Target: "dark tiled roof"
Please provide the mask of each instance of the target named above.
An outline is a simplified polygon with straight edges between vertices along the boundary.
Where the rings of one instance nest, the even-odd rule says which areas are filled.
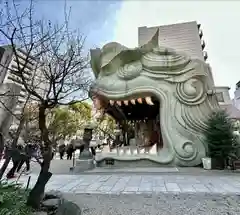
[[[226,111],[232,119],[239,119],[240,121],[240,110],[235,107],[234,105],[230,104],[226,105],[220,105],[221,108],[225,110],[226,110]]]

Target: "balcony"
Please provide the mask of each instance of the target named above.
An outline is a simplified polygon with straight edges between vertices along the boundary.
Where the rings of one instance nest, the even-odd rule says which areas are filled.
[[[203,31],[200,29],[199,32],[199,36],[201,40],[203,36]]]
[[[7,79],[13,81],[13,83],[14,83],[18,84],[22,86],[23,83],[22,82],[19,78],[17,78],[13,75],[9,75]]]
[[[208,55],[206,51],[203,51],[203,55],[205,62],[208,58]]]
[[[201,40],[202,51],[203,49],[204,51],[204,49],[206,45],[204,40]]]
[[[24,62],[27,57],[27,54],[28,56],[28,62],[33,65],[34,63],[35,61],[36,63],[36,59],[30,55],[29,56],[28,53],[21,49],[18,49],[17,53],[18,57],[22,58],[24,60]]]
[[[20,96],[22,97],[26,97],[27,95],[27,93],[22,91],[20,91]]]
[[[240,81],[236,83],[236,89],[239,89],[240,87]]]
[[[26,64],[24,68],[24,73],[25,73],[29,76],[31,76],[32,72],[34,69],[33,67],[29,66],[29,64]],[[19,69],[16,61],[14,60],[12,64],[12,68],[15,70],[18,70]],[[21,69],[23,68],[24,64],[25,63],[19,62],[21,64],[19,65]]]
[[[16,70],[10,70],[10,74],[11,74],[15,77],[21,78],[20,79],[21,80],[22,80],[21,77],[21,74]],[[29,76],[25,74],[24,75],[25,80],[30,81],[31,80]]]
[[[25,88],[26,87],[22,87],[21,91],[26,92],[27,92]]]
[[[16,110],[22,110],[23,106],[24,106],[24,102],[22,100],[20,103],[18,99],[18,103],[15,109]]]
[[[27,100],[26,99],[23,95],[19,95],[18,98],[19,103],[23,103]]]

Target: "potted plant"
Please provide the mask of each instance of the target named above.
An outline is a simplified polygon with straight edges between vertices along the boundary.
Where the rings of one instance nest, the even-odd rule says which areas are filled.
[[[233,132],[234,130],[232,121],[224,110],[220,110],[213,112],[210,116],[207,122],[207,127],[204,133],[206,144],[208,148],[207,153],[207,158],[202,158],[204,168],[209,169],[224,169],[226,165],[226,162],[229,156],[229,155],[234,149],[235,138]]]

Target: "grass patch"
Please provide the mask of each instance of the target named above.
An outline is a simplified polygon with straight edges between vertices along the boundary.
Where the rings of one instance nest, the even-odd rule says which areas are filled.
[[[32,215],[34,211],[33,210],[33,209],[27,206],[26,207],[26,202],[29,191],[26,191],[22,189],[21,184],[16,184],[16,182],[12,182],[10,183],[6,181],[0,181],[0,215]]]

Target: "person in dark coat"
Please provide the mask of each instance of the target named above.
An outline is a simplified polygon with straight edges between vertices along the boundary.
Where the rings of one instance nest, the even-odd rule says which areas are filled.
[[[23,149],[24,149],[22,145],[17,145],[17,147],[16,148],[12,150],[12,158],[13,166],[9,171],[6,176],[9,180],[10,179],[15,177],[15,172],[17,169],[21,160],[22,160],[23,152],[24,152]]]
[[[52,148],[52,155],[51,159],[53,160],[55,155],[55,150],[56,149]]]
[[[66,150],[67,154],[67,160],[71,160],[72,159],[73,151],[74,153],[74,148],[73,144],[69,144],[67,148],[67,152]]]
[[[61,159],[62,160],[64,156],[66,148],[65,144],[61,144],[59,147],[60,160]]]
[[[25,147],[25,151],[24,149],[25,155],[23,156],[21,156],[21,162],[20,160],[17,170],[18,174],[19,173],[23,164],[26,163],[26,173],[29,173],[30,169],[30,161],[32,156],[33,150],[33,146],[31,144],[27,144]]]

